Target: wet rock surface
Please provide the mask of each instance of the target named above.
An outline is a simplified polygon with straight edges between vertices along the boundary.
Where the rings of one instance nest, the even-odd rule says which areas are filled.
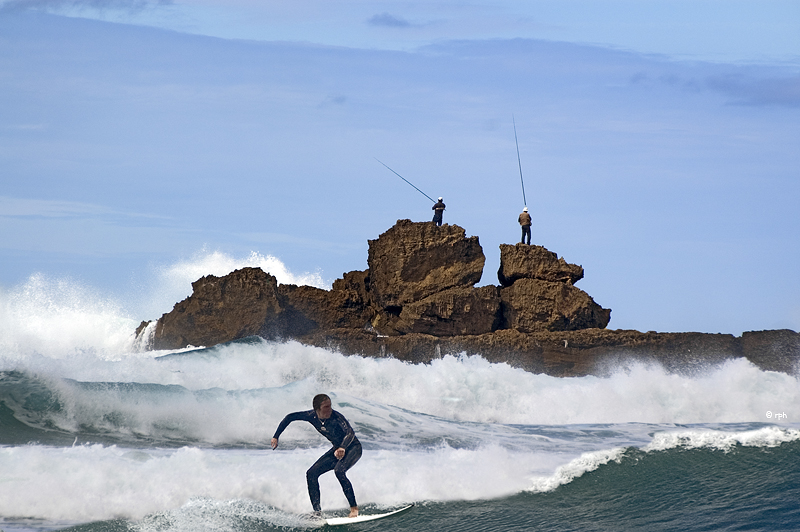
[[[481,278],[485,257],[477,236],[467,237],[463,227],[401,220],[369,244],[368,270],[347,272],[327,290],[308,286],[278,285],[276,278],[258,268],[242,268],[222,277],[206,276],[192,284],[194,293],[152,324],[144,321],[137,329],[138,344],[154,349],[179,349],[188,346],[210,346],[255,335],[272,340],[290,340],[364,356],[389,356],[415,363],[427,362],[448,354],[478,354],[493,362],[503,362],[531,371],[557,376],[602,375],[611,368],[634,361],[660,364],[671,371],[692,372],[736,358],[746,358],[762,369],[795,373],[800,352],[800,334],[790,330],[749,332],[739,336],[697,333],[667,333],[607,330],[611,311],[600,306],[589,295],[573,285],[585,275],[582,267],[568,262],[541,246],[501,245],[500,286],[475,287]]]

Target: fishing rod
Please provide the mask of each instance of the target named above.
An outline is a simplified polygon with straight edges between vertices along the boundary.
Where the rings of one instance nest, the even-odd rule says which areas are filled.
[[[434,203],[436,203],[436,201],[432,198],[426,194],[417,187],[403,177],[385,164],[376,158],[374,159],[377,161],[400,178],[422,194],[429,199]]]
[[[522,170],[521,166],[521,162],[517,137],[517,134],[515,124],[514,116],[512,114],[512,122],[514,126],[514,130],[516,147],[518,158],[521,185],[524,204],[527,207]]]

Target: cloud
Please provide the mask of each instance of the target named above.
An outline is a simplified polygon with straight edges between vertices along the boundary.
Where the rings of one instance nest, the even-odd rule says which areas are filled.
[[[334,106],[344,106],[347,102],[347,97],[343,95],[331,95],[326,98],[323,102],[319,104],[318,108],[324,108]]]
[[[0,218],[57,218],[61,219],[76,218],[138,219],[159,220],[166,220],[167,217],[156,215],[131,212],[125,212],[98,205],[60,200],[46,200],[19,198],[4,196],[0,196]]]
[[[398,28],[405,28],[413,26],[410,22],[402,18],[394,16],[387,12],[375,15],[366,21],[367,23],[374,26],[380,26]]]
[[[141,11],[147,8],[173,4],[173,0],[4,0],[0,0],[0,12],[44,11],[49,12],[61,12],[75,10],[84,10],[88,9],[97,11],[114,10],[121,10],[133,12]]]
[[[735,104],[758,106],[771,106],[800,107],[800,76],[784,78],[760,79],[756,80],[734,75],[709,78],[707,82],[709,87],[733,97]]]
[[[640,71],[633,74],[629,79],[629,84],[647,87],[652,87],[660,84],[671,88],[694,92],[709,90],[721,93],[731,98],[730,103],[734,105],[800,107],[800,76],[774,77],[774,72],[745,72],[739,71],[700,75],[688,75],[669,73],[654,75]]]

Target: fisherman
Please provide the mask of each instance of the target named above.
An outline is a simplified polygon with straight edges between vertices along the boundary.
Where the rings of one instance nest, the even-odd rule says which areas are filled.
[[[432,208],[435,212],[432,221],[438,226],[442,226],[442,218],[443,212],[446,207],[443,202],[443,198],[439,196],[438,201]]]
[[[350,506],[349,518],[358,516],[358,507],[352,486],[345,473],[359,460],[362,454],[362,447],[351,426],[343,415],[332,409],[330,397],[324,394],[317,394],[312,401],[313,410],[290,413],[281,422],[271,440],[273,450],[278,447],[278,438],[292,421],[306,421],[312,424],[316,430],[332,443],[333,447],[317,460],[306,473],[308,490],[314,512],[318,514],[321,512],[320,499],[319,477],[326,472],[333,470],[341,486]]]
[[[528,212],[528,208],[524,206],[523,212],[518,216],[518,221],[521,226],[522,230],[522,239],[520,243],[524,244],[527,236],[527,245],[530,245],[531,237],[531,224],[532,222],[531,217]]]

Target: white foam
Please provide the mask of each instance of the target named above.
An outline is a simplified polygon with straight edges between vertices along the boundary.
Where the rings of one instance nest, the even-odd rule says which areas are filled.
[[[552,491],[562,485],[565,485],[580,477],[584,474],[595,470],[602,465],[606,464],[613,461],[619,463],[626,449],[624,448],[613,448],[583,453],[578,457],[566,464],[557,468],[553,475],[536,477],[531,480],[531,486],[526,491],[537,493]]]
[[[241,522],[259,522],[267,526],[288,529],[306,529],[319,527],[319,521],[306,516],[281,511],[263,503],[245,499],[234,499],[221,501],[209,498],[194,498],[178,509],[155,513],[132,525],[132,529],[142,532],[188,531],[195,532],[213,531],[218,532],[234,532],[241,529]]]
[[[140,348],[135,344],[134,331],[141,321],[155,320],[173,308],[174,304],[191,295],[191,283],[206,275],[223,276],[242,267],[259,267],[276,277],[279,283],[302,284],[324,288],[325,284],[319,272],[298,274],[290,271],[277,257],[253,252],[244,257],[236,257],[217,251],[202,250],[189,259],[166,266],[154,268],[143,285],[124,303],[117,297],[113,297],[75,279],[51,277],[38,273],[31,275],[23,284],[7,289],[0,288],[0,367],[5,361],[39,357],[54,359],[94,356],[102,360],[115,360],[136,355]]]
[[[196,520],[215,510],[226,516],[225,507],[248,505],[239,501],[254,501],[249,511],[271,521],[293,519],[284,514],[306,514],[310,509],[304,471],[328,448],[297,449],[286,451],[222,451],[185,448],[173,451],[156,450],[136,451],[93,445],[60,449],[35,446],[0,448],[0,469],[4,472],[0,490],[0,515],[29,515],[44,519],[81,522],[119,517],[154,522],[154,514],[165,514],[169,519]],[[524,490],[529,477],[551,466],[548,456],[540,459],[494,446],[474,450],[443,448],[422,452],[371,451],[348,472],[361,505],[391,506],[410,501],[435,500],[472,500],[509,495]],[[345,508],[348,504],[332,472],[320,478],[323,509],[330,510]]]
[[[607,377],[558,378],[536,375],[502,364],[493,364],[478,356],[464,357],[446,356],[425,365],[412,365],[393,359],[354,358],[292,342],[284,344],[228,345],[201,354],[167,361],[153,361],[159,353],[136,351],[132,332],[138,323],[118,301],[73,281],[34,275],[23,285],[0,293],[0,369],[25,369],[41,375],[90,381],[145,382],[180,385],[192,390],[218,387],[227,390],[264,389],[303,382],[302,393],[328,391],[454,420],[487,423],[556,424],[641,422],[646,423],[775,422],[766,412],[794,413],[793,405],[800,404],[800,381],[793,376],[760,370],[742,358],[692,377],[670,374],[657,365],[634,364]],[[205,274],[223,275],[245,265],[259,266],[273,273],[283,282],[322,284],[317,274],[292,274],[276,258],[255,253],[239,259],[217,252],[202,252],[191,260],[164,268],[145,293],[158,294],[173,304],[178,298],[168,294],[173,290],[190,291],[190,282]],[[294,403],[305,402],[297,393]],[[798,422],[788,417],[782,421]]]
[[[0,467],[3,471],[4,482],[0,483],[0,515],[34,516],[45,519],[83,521],[121,517],[139,519],[148,514],[181,507],[194,497],[268,499],[274,496],[281,501],[281,486],[273,481],[285,474],[288,464],[240,452],[228,453],[186,448],[171,452],[161,451],[133,452],[118,448],[95,445],[59,449],[35,446],[0,448]]]
[[[22,360],[32,356],[42,356],[52,359],[66,358],[81,354],[118,357],[128,351],[135,322],[126,312],[118,301],[74,280],[49,278],[40,274],[34,274],[23,284],[10,290],[0,290],[0,356],[4,359]]]
[[[287,411],[308,409],[310,397],[319,392],[333,393],[336,405],[341,400],[352,406],[342,409],[354,423],[375,424],[380,416],[398,415],[397,411],[378,413],[381,404],[453,421],[486,424],[555,425],[639,422],[657,424],[776,422],[766,417],[766,411],[792,413],[800,400],[800,381],[788,375],[761,371],[740,359],[696,377],[671,375],[658,367],[642,366],[604,378],[590,377],[563,379],[528,373],[503,364],[491,364],[479,357],[445,357],[428,365],[413,365],[393,359],[350,357],[293,342],[282,344],[260,342],[253,344],[234,344],[161,360],[153,359],[153,353],[131,354],[114,361],[88,352],[57,360],[41,356],[7,362],[5,369],[23,368],[52,381],[66,407],[58,424],[67,429],[112,416],[131,420],[128,429],[150,434],[149,426],[172,426],[180,418],[179,430],[209,442],[262,441]],[[181,386],[191,391],[218,389],[204,394],[170,394],[149,390],[136,397],[116,391],[98,392],[60,383],[61,378],[90,381],[155,383]],[[453,430],[440,424],[430,433]]]
[[[61,410],[41,413],[61,429],[78,431],[87,425],[109,433],[199,440],[201,444],[266,445],[281,418],[288,412],[309,409],[312,395],[326,391],[357,429],[368,452],[350,475],[364,504],[392,505],[421,500],[469,500],[498,497],[526,490],[549,491],[620,457],[625,447],[634,446],[649,452],[679,447],[703,447],[726,450],[738,445],[771,446],[798,439],[797,419],[768,417],[767,412],[793,415],[800,400],[800,381],[793,376],[760,370],[742,358],[693,376],[672,375],[656,365],[634,364],[607,377],[556,378],[527,372],[475,356],[448,356],[417,366],[389,358],[353,357],[296,343],[238,343],[156,360],[163,353],[135,351],[131,334],[137,323],[118,301],[72,281],[33,276],[23,285],[0,293],[0,370],[19,369],[42,380],[57,395]],[[324,451],[324,440],[306,424],[294,424],[283,435],[279,452],[190,448],[170,451],[128,450],[114,447],[84,446],[62,449],[34,446],[0,448],[0,515],[27,515],[45,519],[81,522],[122,516],[141,520],[142,529],[158,523],[145,516],[161,515],[189,531],[202,521],[223,525],[233,507],[273,523],[284,523],[309,510],[304,471]],[[185,264],[175,265],[154,281],[154,287],[185,285],[204,274],[224,275],[244,262],[211,252]],[[755,423],[788,425],[736,431],[669,427],[673,424]],[[340,508],[347,504],[333,475],[322,478],[323,507]],[[105,387],[80,385],[64,379],[113,384]],[[156,383],[163,386],[117,386],[113,383]],[[267,258],[255,256],[251,264],[266,265]],[[288,274],[280,282],[305,282]],[[170,305],[181,298],[167,295]]]
[[[695,449],[704,448],[727,452],[740,445],[750,447],[776,447],[784,443],[800,440],[800,429],[773,426],[742,432],[702,429],[683,430],[658,432],[653,435],[651,442],[641,447],[644,452],[666,451],[672,449]],[[625,446],[586,452],[565,465],[557,467],[555,474],[533,478],[531,486],[526,490],[532,492],[547,492],[569,483],[585,474],[593,471],[603,465],[613,462],[620,463],[627,449]]]
[[[644,451],[662,451],[676,448],[691,449],[706,448],[724,451],[731,451],[735,446],[756,447],[775,447],[785,443],[800,440],[800,430],[793,428],[771,426],[749,431],[739,432],[732,432],[716,430],[689,430],[662,432],[654,435],[652,442],[644,447]]]
[[[445,357],[425,365],[408,364],[394,359],[348,357],[291,342],[286,344],[237,345],[223,348],[218,360],[208,359],[170,363],[176,372],[172,381],[190,387],[252,388],[258,386],[281,386],[303,381],[306,389],[334,392],[455,420],[489,423],[553,424],[642,422],[653,423],[770,422],[765,412],[793,411],[792,406],[800,403],[800,381],[787,374],[761,371],[745,360],[733,360],[702,375],[690,377],[670,374],[658,366],[637,365],[606,378],[590,377],[565,379],[533,374],[502,364],[492,364],[480,357]]]

